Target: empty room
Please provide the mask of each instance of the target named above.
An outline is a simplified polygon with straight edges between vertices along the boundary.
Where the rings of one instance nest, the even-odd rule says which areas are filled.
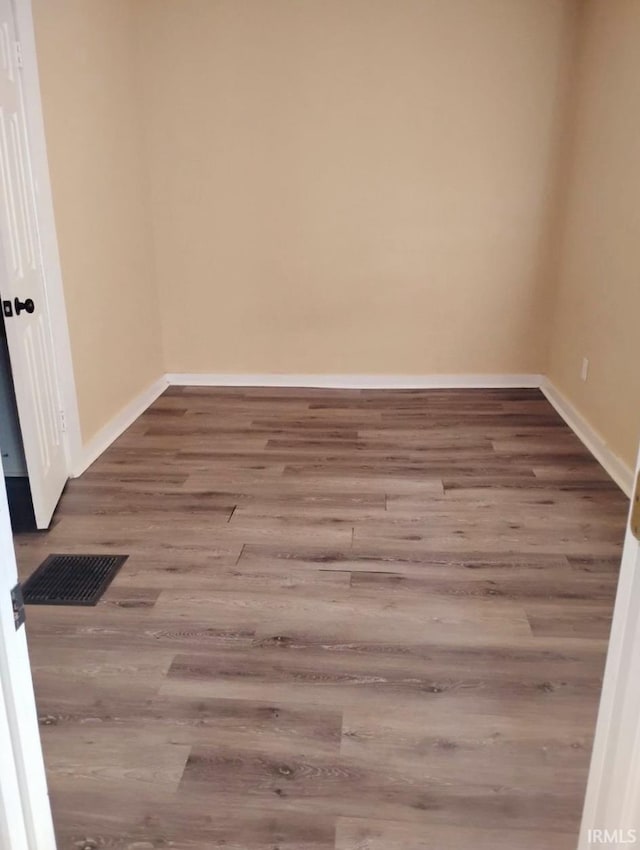
[[[0,850],[619,850],[640,845],[640,484],[640,0],[0,0],[0,440],[5,482],[0,499]]]

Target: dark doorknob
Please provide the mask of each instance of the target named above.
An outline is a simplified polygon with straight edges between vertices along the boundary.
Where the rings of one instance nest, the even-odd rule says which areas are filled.
[[[22,303],[17,296],[14,300],[15,311],[16,315],[20,315],[23,310],[30,314],[33,314],[35,310],[35,305],[32,299],[28,298]]]

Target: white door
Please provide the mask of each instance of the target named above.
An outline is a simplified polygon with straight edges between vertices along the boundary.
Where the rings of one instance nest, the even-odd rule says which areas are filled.
[[[0,482],[0,848],[9,850],[55,850],[55,840],[48,795],[24,624],[17,628],[11,594],[17,583],[17,571],[4,482],[3,478]]]
[[[578,850],[594,850],[600,848],[611,850],[640,846],[640,459],[625,542],[595,739]]]
[[[34,185],[29,154],[15,21],[11,0],[0,0],[0,251],[0,291],[18,410],[36,521],[40,529],[48,526],[67,478],[67,469],[52,341],[41,250],[37,224]]]

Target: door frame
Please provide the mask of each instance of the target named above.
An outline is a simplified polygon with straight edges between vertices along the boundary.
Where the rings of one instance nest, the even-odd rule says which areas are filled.
[[[54,354],[67,472],[70,477],[82,452],[82,441],[73,363],[54,212],[40,86],[34,23],[31,0],[12,0],[17,34],[21,47],[22,59],[22,82],[29,154],[35,189],[36,221],[41,251],[41,261],[50,322],[50,332]]]
[[[10,589],[18,582],[15,553],[4,480],[0,480],[0,487],[0,633],[0,737],[9,737],[9,758],[0,758],[0,837],[5,830],[10,834],[9,847],[21,850],[55,850],[56,843],[48,793],[25,627],[23,622],[17,629]],[[11,807],[8,816],[3,810],[8,803]]]
[[[640,497],[640,454],[635,477],[636,489],[632,496],[617,589],[612,627],[609,639],[606,664],[580,834],[578,850],[592,850],[596,846],[589,833],[593,829],[608,830],[615,834],[610,841],[603,842],[604,847],[626,850],[631,846],[640,847],[640,543],[631,530],[631,513],[634,501]]]
[[[28,850],[28,842],[15,760],[13,752],[12,735],[6,708],[2,678],[0,675],[0,751],[2,755],[0,762],[0,846],[20,850]]]

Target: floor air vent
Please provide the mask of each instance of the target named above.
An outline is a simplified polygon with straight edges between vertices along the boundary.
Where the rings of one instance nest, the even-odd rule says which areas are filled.
[[[116,555],[75,555],[56,554],[48,556],[23,586],[24,603],[29,604],[56,605],[78,605],[91,606],[97,603],[128,556]]]

